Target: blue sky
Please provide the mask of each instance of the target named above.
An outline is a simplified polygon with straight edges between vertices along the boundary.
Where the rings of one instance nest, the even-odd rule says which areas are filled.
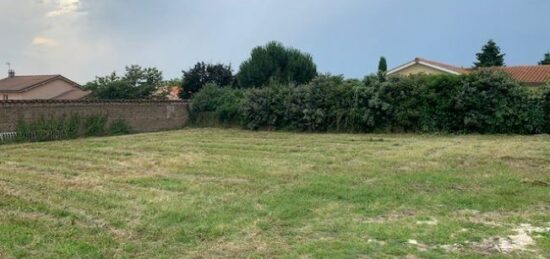
[[[389,66],[393,67],[411,60],[416,56],[460,66],[470,66],[475,58],[475,54],[488,39],[494,39],[506,54],[505,60],[508,65],[534,64],[542,58],[544,53],[550,51],[550,1],[546,0],[301,0],[71,0],[0,0],[0,63],[10,61],[18,74],[44,74],[59,73],[82,83],[115,70],[120,71],[128,64],[159,67],[164,73],[165,78],[181,77],[181,69],[187,69],[198,61],[231,63],[236,70],[254,46],[275,40],[309,53],[313,56],[320,72],[343,74],[347,77],[361,77],[376,70],[378,58],[383,55],[388,59]]]

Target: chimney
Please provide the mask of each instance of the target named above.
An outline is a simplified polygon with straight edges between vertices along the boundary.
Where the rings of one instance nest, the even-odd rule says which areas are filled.
[[[8,71],[8,77],[11,78],[15,77],[15,71],[11,69],[9,70]]]

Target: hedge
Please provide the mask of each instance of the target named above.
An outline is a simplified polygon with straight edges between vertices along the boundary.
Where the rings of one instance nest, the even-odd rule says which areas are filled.
[[[531,134],[550,133],[550,88],[544,88],[534,91],[520,85],[501,72],[481,71],[462,76],[446,75],[416,75],[405,77],[389,77],[369,76],[362,80],[346,80],[342,76],[320,75],[307,85],[271,85],[261,88],[246,90],[223,88],[212,85],[206,87],[191,100],[191,118],[207,118],[212,123],[237,125],[250,129],[291,130],[317,132],[393,132],[500,133]]]

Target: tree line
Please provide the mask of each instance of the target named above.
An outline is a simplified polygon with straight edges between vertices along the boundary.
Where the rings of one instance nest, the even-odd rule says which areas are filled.
[[[165,87],[171,87],[176,86],[181,88],[180,95],[181,99],[188,99],[198,92],[207,84],[213,84],[220,87],[243,88],[255,88],[273,85],[301,85],[309,83],[318,76],[317,67],[311,55],[290,47],[285,46],[278,42],[271,42],[263,46],[259,46],[253,49],[249,58],[239,66],[239,71],[235,74],[231,65],[199,62],[192,67],[183,71],[182,79],[164,80],[161,71],[153,66],[145,68],[138,65],[126,66],[124,75],[119,75],[114,72],[109,75],[96,77],[96,79],[86,84],[84,88],[93,92],[91,98],[102,99],[161,99],[166,97]],[[504,59],[505,55],[493,40],[489,40],[476,55],[475,68],[505,66]],[[380,57],[377,75],[381,81],[385,80],[385,74],[388,68],[386,58]],[[538,63],[541,65],[550,65],[550,52],[545,54],[543,59]]]

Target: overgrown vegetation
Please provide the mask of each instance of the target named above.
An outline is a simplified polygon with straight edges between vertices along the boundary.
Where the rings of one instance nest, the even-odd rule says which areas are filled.
[[[240,124],[240,110],[243,104],[245,95],[244,92],[236,89],[225,87],[221,88],[214,84],[207,84],[204,88],[193,97],[193,100],[190,106],[191,114],[191,123],[195,125],[206,126],[234,126]]]
[[[506,133],[529,134],[550,133],[548,113],[549,97],[549,90],[531,91],[519,85],[505,74],[497,71],[480,71],[463,76],[445,75],[417,75],[406,77],[387,77],[378,75],[369,76],[362,81],[356,80],[346,80],[340,76],[322,75],[305,85],[280,84],[274,83],[266,87],[246,90],[218,89],[213,85],[192,99],[192,117],[202,117],[208,113],[225,114],[208,118],[226,122],[229,116],[233,122],[239,121],[241,126],[251,129],[274,129],[325,132],[433,132],[460,133]]]
[[[107,116],[103,115],[93,115],[81,117],[77,114],[72,115],[59,118],[50,118],[42,117],[35,121],[29,123],[21,120],[17,123],[16,130],[16,142],[34,142],[49,141],[67,139],[74,139],[80,137],[97,136],[131,134],[131,128],[125,121],[120,119],[113,121],[109,126]]]
[[[93,115],[87,117],[84,122],[84,135],[87,136],[101,136],[105,135],[106,131],[107,117],[103,115]]]
[[[78,137],[80,134],[81,117],[76,114],[71,116],[57,119],[48,119],[44,117],[30,123],[28,123],[22,120],[18,121],[16,128],[17,135],[17,141],[21,142],[28,141],[47,141],[65,139],[72,139]]]
[[[464,136],[341,134],[304,134],[224,129],[188,129],[176,131],[134,135],[121,138],[93,138],[71,141],[0,146],[0,258],[199,258],[203,257],[240,258],[478,258],[486,256],[493,258],[546,258],[550,253],[550,173],[550,136],[520,136],[468,135]]]
[[[130,134],[132,131],[131,127],[126,121],[121,119],[116,119],[118,120],[113,121],[110,126],[109,133],[111,135],[121,135]]]

